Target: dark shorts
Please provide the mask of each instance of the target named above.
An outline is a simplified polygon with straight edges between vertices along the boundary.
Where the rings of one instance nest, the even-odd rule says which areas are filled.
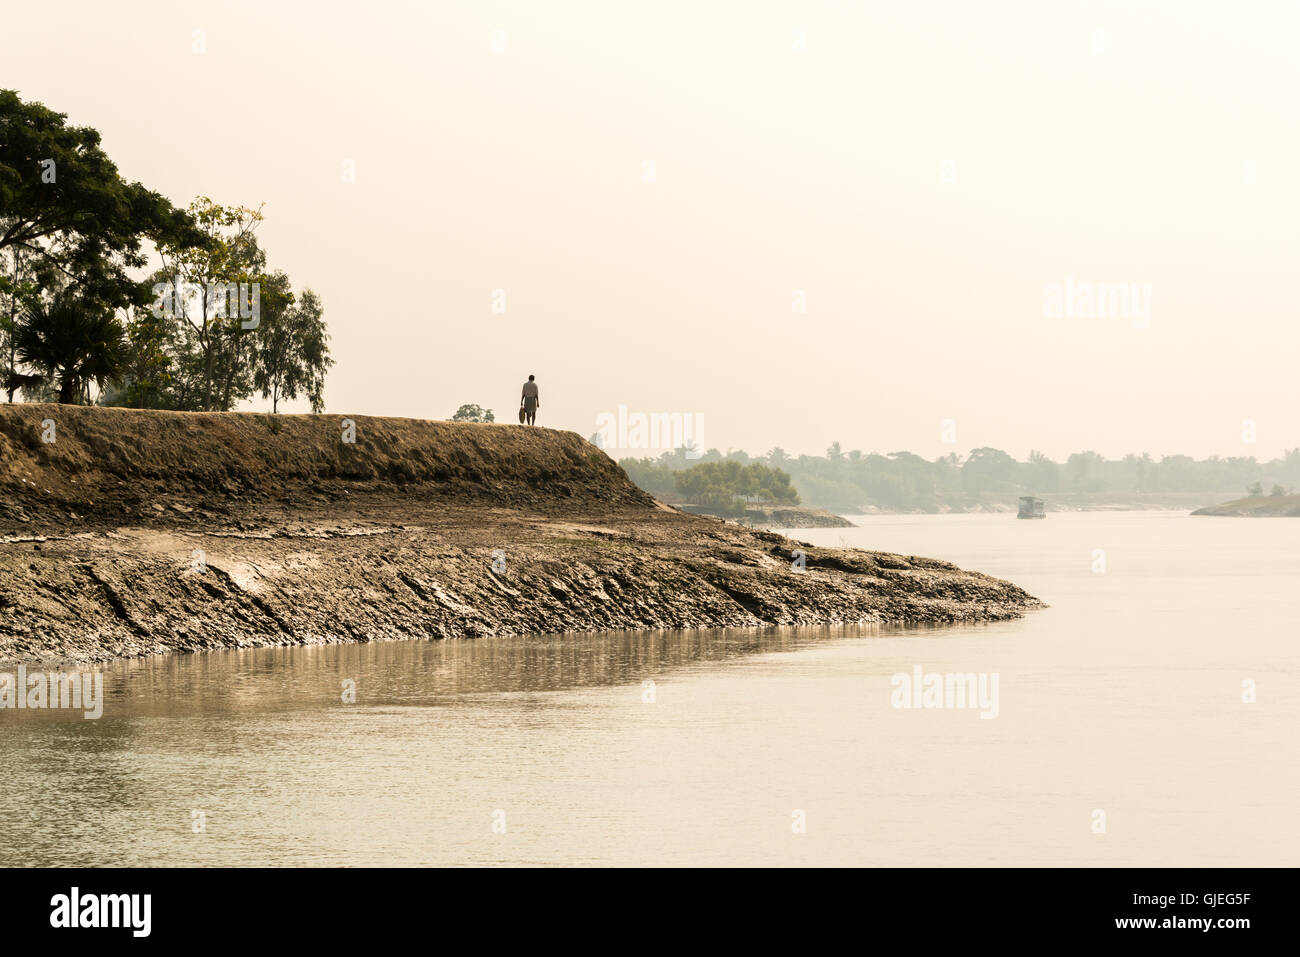
[[[530,415],[535,414],[538,402],[537,397],[524,397],[524,407],[525,413]]]

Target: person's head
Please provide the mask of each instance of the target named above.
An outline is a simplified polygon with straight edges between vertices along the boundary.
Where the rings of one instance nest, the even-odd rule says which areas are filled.
[[[528,381],[532,382],[533,380],[534,382],[535,376],[531,374],[530,374],[528,377]]]

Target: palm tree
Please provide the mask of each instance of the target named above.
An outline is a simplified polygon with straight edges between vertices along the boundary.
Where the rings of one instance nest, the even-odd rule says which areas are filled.
[[[93,382],[102,390],[106,382],[118,382],[127,367],[128,351],[125,330],[112,313],[97,309],[71,296],[61,295],[47,302],[39,302],[27,308],[16,331],[17,352],[20,360],[38,370],[43,380],[57,382],[59,404],[72,404],[87,396],[89,383]]]

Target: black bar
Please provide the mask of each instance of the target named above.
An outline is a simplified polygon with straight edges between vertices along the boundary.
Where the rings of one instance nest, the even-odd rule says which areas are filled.
[[[464,933],[494,951],[509,937],[535,947],[593,934],[586,943],[620,948],[637,939],[651,940],[675,927],[704,924],[714,933],[761,940],[779,926],[812,940],[845,933],[852,942],[886,941],[902,933],[924,949],[940,942],[992,947],[1008,942],[1130,940],[1139,946],[1211,943],[1217,948],[1292,937],[1295,870],[1199,869],[1116,869],[698,870],[568,870],[542,875],[533,870],[311,869],[46,869],[0,871],[6,944],[30,940],[125,944],[290,945],[398,942],[434,930],[445,944]],[[111,895],[149,895],[149,935],[137,937],[128,916],[115,928],[51,927],[59,894],[70,899],[75,886],[84,910],[87,896]],[[123,915],[143,917],[142,906]]]

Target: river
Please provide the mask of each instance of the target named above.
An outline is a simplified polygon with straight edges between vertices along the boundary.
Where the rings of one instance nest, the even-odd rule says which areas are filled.
[[[1296,736],[1300,729],[1300,520],[1214,518],[1155,512],[1053,513],[1044,521],[1018,521],[1011,515],[864,516],[856,529],[794,530],[795,539],[931,556],[1012,580],[1051,605],[1018,621],[909,631],[863,627],[633,633],[229,651],[124,662],[105,667],[105,713],[96,721],[70,711],[0,711],[0,865],[28,865],[1294,865],[1300,862]],[[975,673],[997,690],[996,707],[901,707],[895,674],[912,676]]]

